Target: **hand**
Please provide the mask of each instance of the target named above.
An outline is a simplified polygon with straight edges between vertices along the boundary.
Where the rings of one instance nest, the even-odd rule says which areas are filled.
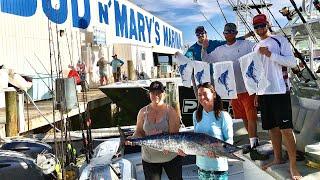
[[[177,153],[179,156],[183,156],[184,157],[188,155],[186,154],[180,149],[179,148]]]
[[[217,158],[216,154],[214,152],[210,151],[208,151],[207,156],[211,158]]]
[[[258,97],[259,96],[255,95],[254,100],[254,106],[257,107],[259,106]]]
[[[251,37],[251,36],[254,37],[255,35],[256,34],[252,31],[251,31],[246,34],[244,36],[245,39]]]
[[[135,144],[134,144],[129,140],[133,137],[132,136],[128,136],[126,140],[125,141],[125,145],[131,146],[135,146]]]
[[[176,52],[175,52],[174,56],[176,59],[179,55],[180,56],[181,53],[178,51]]]
[[[260,54],[264,55],[268,57],[272,56],[271,55],[271,53],[268,49],[268,47],[260,47],[259,50]]]
[[[206,49],[206,47],[207,49],[209,45],[209,41],[206,37],[203,41],[202,46],[202,48]]]

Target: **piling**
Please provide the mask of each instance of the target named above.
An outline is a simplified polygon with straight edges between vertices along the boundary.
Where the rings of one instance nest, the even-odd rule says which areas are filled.
[[[19,131],[18,130],[18,117],[17,112],[18,114],[17,107],[17,92],[14,90],[10,91],[6,91],[5,93],[5,97],[6,115],[6,123],[5,128],[6,136],[8,137],[13,136],[17,136]]]

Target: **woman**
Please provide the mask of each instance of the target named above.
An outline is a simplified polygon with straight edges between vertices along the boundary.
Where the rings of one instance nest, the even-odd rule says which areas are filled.
[[[220,96],[216,94],[213,86],[209,83],[206,83],[198,85],[198,90],[197,92],[199,103],[197,110],[193,113],[193,117],[194,131],[200,133],[204,133],[227,142],[233,145],[233,134],[232,119],[228,112],[222,111],[222,102]],[[196,163],[198,167],[198,175],[199,179],[214,180],[212,179],[224,180],[228,179],[228,165],[227,158],[223,157],[218,157],[213,153],[208,152],[207,154],[210,158],[202,156],[196,156]]]
[[[178,132],[180,127],[180,123],[179,118],[175,110],[170,106],[164,103],[165,93],[164,91],[165,89],[162,83],[158,81],[155,81],[150,84],[149,91],[149,95],[151,102],[150,104],[142,108],[139,112],[137,118],[136,130],[133,136],[136,137],[142,137],[148,135],[158,134],[163,133],[174,133]],[[182,160],[180,156],[177,156],[177,154],[166,151],[162,152],[151,149],[147,147],[142,147],[142,162],[145,178],[147,180],[160,180],[162,172],[163,167],[169,179],[176,180],[182,179]]]

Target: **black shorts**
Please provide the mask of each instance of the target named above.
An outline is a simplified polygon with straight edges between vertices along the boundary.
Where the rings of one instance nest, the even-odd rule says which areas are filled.
[[[145,180],[159,180],[161,179],[162,169],[162,167],[165,171],[167,175],[170,180],[182,180],[182,157],[180,156],[175,157],[175,158],[168,162],[162,163],[149,163],[143,160],[142,161],[143,169],[145,177]]]
[[[259,95],[259,105],[261,112],[262,128],[265,130],[269,130],[273,128],[278,127],[281,129],[288,129],[293,128],[292,119],[292,114],[291,103],[290,92],[285,94],[263,95]]]

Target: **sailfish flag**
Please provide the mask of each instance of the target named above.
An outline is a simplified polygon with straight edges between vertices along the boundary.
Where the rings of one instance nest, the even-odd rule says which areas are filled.
[[[194,69],[194,75],[196,83],[196,85],[208,82],[211,82],[210,73],[210,67],[209,63],[205,62],[197,61],[192,61]]]
[[[261,55],[255,52],[252,52],[239,58],[241,70],[245,86],[249,94],[250,95],[258,92],[261,90],[263,90],[268,87],[269,83],[265,75],[265,73],[261,59]]]
[[[187,87],[191,87],[191,79],[193,67],[192,61],[180,53],[177,53],[175,58],[174,59],[178,66],[179,74],[180,72],[180,78],[181,76],[183,86]]]
[[[214,75],[213,73],[215,88],[218,95],[223,99],[236,99],[237,97],[236,85],[235,80],[233,65],[233,62],[229,61],[223,61],[225,62],[220,62],[214,63],[213,69],[214,71]]]

